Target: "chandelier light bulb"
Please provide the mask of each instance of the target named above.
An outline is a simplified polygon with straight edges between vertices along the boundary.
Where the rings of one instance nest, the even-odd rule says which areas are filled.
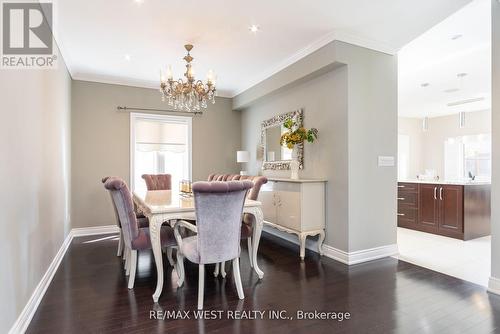
[[[168,80],[172,80],[173,76],[172,66],[170,65],[168,65],[167,70],[167,78]]]

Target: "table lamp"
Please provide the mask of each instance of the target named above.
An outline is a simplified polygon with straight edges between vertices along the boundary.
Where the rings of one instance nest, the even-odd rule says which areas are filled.
[[[245,163],[249,162],[250,158],[250,155],[248,151],[237,151],[237,163]],[[240,170],[240,175],[247,175],[247,171],[242,170],[241,172]]]

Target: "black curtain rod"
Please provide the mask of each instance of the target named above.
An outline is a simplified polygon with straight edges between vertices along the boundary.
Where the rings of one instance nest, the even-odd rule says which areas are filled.
[[[170,110],[166,109],[146,108],[129,107],[125,106],[117,106],[117,110],[120,111],[148,111],[161,112],[174,113],[178,113],[196,115],[202,115],[203,113],[204,112],[198,111],[190,112],[186,111]]]

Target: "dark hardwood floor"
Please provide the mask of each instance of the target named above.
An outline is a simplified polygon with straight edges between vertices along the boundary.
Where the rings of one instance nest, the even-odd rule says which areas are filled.
[[[182,288],[176,288],[176,271],[166,264],[166,275],[163,293],[158,304],[154,304],[151,297],[156,281],[155,269],[150,252],[143,252],[139,259],[138,276],[133,290],[128,290],[121,259],[116,256],[117,239],[109,236],[94,236],[75,239],[62,262],[28,329],[29,333],[290,333],[500,333],[500,297],[488,294],[482,287],[392,258],[384,259],[349,267],[325,257],[321,258],[309,251],[304,262],[298,259],[298,247],[265,234],[259,250],[259,263],[266,275],[261,282],[250,268],[246,250],[242,245],[241,271],[245,297],[243,301],[238,300],[229,265],[226,279],[212,277],[213,266],[206,266],[205,310],[285,310],[289,316],[296,316],[296,310],[339,312],[350,312],[350,319],[341,322],[334,320],[276,320],[266,317],[262,320],[226,320],[227,313],[223,313],[223,319],[209,320],[150,320],[150,311],[196,310],[198,267],[186,262],[186,282]]]

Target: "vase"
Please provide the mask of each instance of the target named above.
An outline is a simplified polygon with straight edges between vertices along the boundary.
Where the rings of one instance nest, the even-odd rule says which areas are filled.
[[[294,146],[292,150],[292,159],[290,163],[290,167],[291,173],[290,178],[296,180],[300,179],[299,178],[298,171],[299,173],[299,164],[300,166],[298,159],[298,150],[296,146]]]

